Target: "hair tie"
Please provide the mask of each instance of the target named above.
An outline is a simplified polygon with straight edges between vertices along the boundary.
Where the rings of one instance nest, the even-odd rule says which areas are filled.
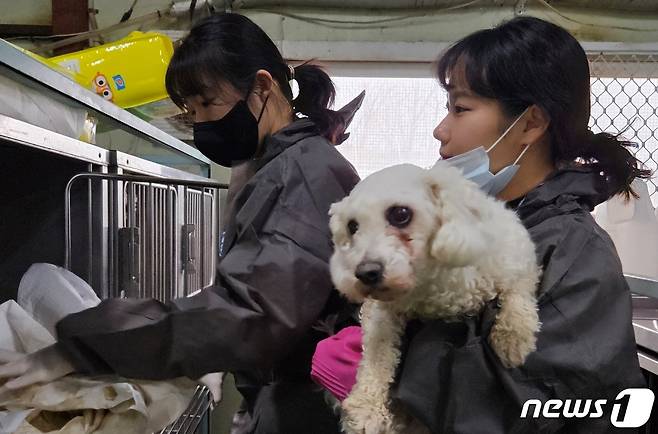
[[[290,78],[288,82],[290,87],[292,96],[292,100],[294,100],[298,97],[299,93],[299,86],[298,82],[295,78],[295,71],[293,66],[289,64],[288,63],[288,68],[290,72]]]

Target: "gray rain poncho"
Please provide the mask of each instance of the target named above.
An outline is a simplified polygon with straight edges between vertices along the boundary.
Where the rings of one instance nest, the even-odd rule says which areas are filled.
[[[338,433],[336,419],[325,403],[320,388],[310,381],[310,362],[317,342],[328,335],[313,328],[321,320],[328,321],[346,310],[346,303],[332,286],[328,263],[332,250],[328,211],[331,204],[343,198],[359,180],[355,170],[326,139],[317,135],[315,125],[309,119],[300,119],[267,139],[265,155],[251,162],[251,176],[232,199],[223,244],[224,255],[218,266],[215,285],[194,296],[163,304],[155,300],[123,299],[104,300],[99,306],[64,318],[57,326],[59,344],[79,372],[91,374],[116,373],[126,377],[149,379],[164,379],[182,376],[197,378],[208,372],[234,371],[238,388],[243,394],[252,424],[245,431],[289,434]]]
[[[558,170],[542,184],[527,194],[515,209],[535,242],[538,261],[544,268],[538,295],[539,317],[542,324],[538,336],[537,349],[520,369],[504,369],[486,340],[497,311],[496,302],[490,303],[482,316],[459,323],[431,322],[410,324],[407,330],[407,349],[400,373],[396,396],[408,410],[436,433],[585,433],[589,434],[614,431],[610,421],[610,405],[603,418],[524,418],[520,418],[523,403],[530,398],[544,402],[551,398],[571,399],[576,398],[607,399],[610,404],[622,389],[645,386],[639,366],[632,326],[631,298],[614,246],[607,233],[597,226],[590,213],[595,205],[607,199],[605,183],[599,173],[583,168]]]

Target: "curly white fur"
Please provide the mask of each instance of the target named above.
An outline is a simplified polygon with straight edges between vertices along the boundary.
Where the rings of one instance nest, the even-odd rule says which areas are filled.
[[[429,171],[410,165],[394,166],[373,174],[359,183],[348,197],[330,208],[330,222],[335,248],[331,261],[331,275],[336,288],[352,301],[363,302],[363,358],[358,368],[356,385],[342,405],[343,427],[347,433],[370,434],[423,432],[418,423],[391,407],[389,392],[400,357],[400,340],[407,320],[413,318],[458,320],[463,314],[477,314],[487,302],[497,297],[501,306],[488,340],[505,367],[522,365],[527,355],[535,349],[536,333],[539,328],[535,294],[540,274],[532,241],[515,213],[505,208],[504,204],[486,195],[473,183],[462,176],[459,170],[444,163],[440,163]],[[364,283],[356,276],[357,267],[365,263],[379,263],[384,274],[376,284]],[[393,207],[411,211],[412,216],[406,225],[392,225],[389,213]]]

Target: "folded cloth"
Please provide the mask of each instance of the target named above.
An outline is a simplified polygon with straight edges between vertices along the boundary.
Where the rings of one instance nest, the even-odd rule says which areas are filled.
[[[165,382],[127,380],[115,377],[91,379],[77,376],[68,376],[46,384],[38,384],[15,390],[0,389],[0,426],[16,428],[17,432],[74,434],[85,433],[83,412],[91,410],[107,411],[96,434],[141,434],[160,430],[172,422],[184,411],[195,392],[197,383],[184,377]],[[14,301],[10,300],[0,305],[0,349],[18,352],[32,352],[54,343],[55,339]]]
[[[311,378],[326,389],[340,401],[344,400],[348,395],[356,382],[357,368],[362,356],[362,332],[359,326],[351,326],[343,329],[336,334],[319,342],[312,360]]]
[[[173,421],[184,411],[193,393],[181,392],[189,389],[194,390],[196,383],[186,379],[177,379],[170,382],[151,382],[120,380],[115,378],[101,379],[90,379],[73,376],[68,376],[47,384],[30,386],[17,390],[7,390],[0,393],[0,405],[11,411],[33,409],[26,418],[31,426],[37,428],[38,432],[68,434],[84,432],[84,410],[107,410],[100,426],[94,433],[101,434],[121,433],[132,434],[141,434],[160,430]]]

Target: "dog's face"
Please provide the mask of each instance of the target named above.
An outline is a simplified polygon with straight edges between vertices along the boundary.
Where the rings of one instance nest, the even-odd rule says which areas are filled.
[[[475,230],[480,216],[477,211],[464,205],[464,201],[473,203],[472,194],[484,196],[474,184],[463,178],[458,170],[447,165],[439,165],[434,169],[428,171],[412,165],[398,165],[375,173],[360,182],[348,197],[332,206],[330,210],[330,223],[334,244],[334,253],[331,259],[331,276],[336,288],[354,302],[361,302],[367,297],[385,301],[393,301],[410,293],[417,286],[418,272],[428,266],[461,266],[477,253],[477,241],[462,238],[459,230],[440,236],[442,228],[455,227],[455,222]]]

